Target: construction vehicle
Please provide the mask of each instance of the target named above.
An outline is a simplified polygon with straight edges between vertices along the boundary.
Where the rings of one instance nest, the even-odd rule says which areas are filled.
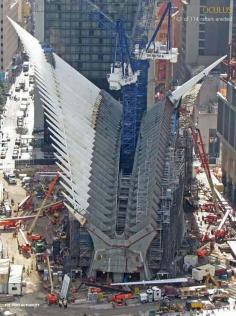
[[[220,285],[219,282],[216,281],[213,276],[209,273],[208,273],[205,278],[205,282],[206,286],[208,286],[210,281],[211,281],[218,289]]]
[[[133,293],[118,293],[120,294],[113,295],[112,298],[112,302],[117,303],[123,303],[127,300],[129,299],[133,299],[134,298]]]
[[[50,266],[49,256],[47,255],[45,255],[48,269],[50,285],[50,293],[48,293],[46,298],[48,305],[50,305],[57,304],[58,302],[58,295],[55,293],[54,288],[52,277],[51,264]]]
[[[212,178],[205,149],[202,136],[200,131],[197,127],[195,130],[192,126],[190,127],[192,134],[193,140],[195,147],[197,153],[200,159],[202,166],[204,169],[209,185],[212,195],[213,203],[213,207],[210,202],[209,206],[206,205],[206,210],[215,210],[217,216],[220,216],[221,220],[217,230],[221,230],[226,221],[229,216],[229,215],[233,213],[233,210],[231,206],[225,200],[223,204],[219,194],[215,189]],[[224,215],[222,219],[221,217],[222,213]]]
[[[203,211],[210,212],[215,212],[215,207],[214,203],[204,203],[201,207],[202,212]]]
[[[32,252],[32,248],[30,243],[27,240],[24,235],[23,233],[22,236],[22,237],[24,241],[24,244],[20,244],[18,237],[19,236],[16,236],[18,248],[19,253],[25,255],[30,256],[31,252]],[[22,231],[20,230],[19,230],[20,232]]]
[[[43,253],[47,248],[47,244],[45,240],[40,240],[36,242],[32,248],[34,252],[34,253],[38,254],[39,253]]]
[[[219,230],[217,230],[214,232],[215,238],[215,239],[217,242],[221,242],[224,241],[228,233],[228,231],[223,229]]]
[[[226,302],[228,302],[229,298],[229,292],[222,289],[214,289],[212,295],[210,289],[209,292],[210,296],[209,297],[211,302],[213,302],[213,303],[217,301]]]
[[[35,241],[33,240],[38,240],[42,239],[40,235],[32,233],[39,218],[40,217],[43,210],[44,209],[49,198],[52,194],[59,179],[59,175],[57,174],[49,185],[49,187],[45,197],[40,207],[37,212],[36,216],[35,216],[31,225],[28,231],[27,232],[27,236],[28,240]]]
[[[221,220],[221,215],[219,214],[213,214],[212,213],[208,214],[205,218],[204,216],[203,218],[205,222],[205,223],[212,224],[216,223],[220,218]]]
[[[57,175],[50,184],[49,188],[43,201],[35,216],[33,217],[33,221],[28,231],[27,232],[27,239],[24,233],[20,228],[19,231],[24,241],[24,244],[20,245],[18,238],[17,239],[18,244],[19,252],[25,254],[27,253],[28,255],[34,250],[38,252],[42,252],[45,251],[46,247],[45,241],[43,236],[39,234],[33,234],[32,232],[38,220],[41,215],[42,211],[45,207],[48,199],[51,195],[56,185],[59,178],[59,175]],[[36,243],[33,248],[30,242]]]
[[[203,139],[200,130],[197,128],[194,129],[192,126],[190,127],[192,134],[192,136],[196,152],[198,155],[200,159],[202,166],[204,169],[209,185],[212,195],[213,200],[213,204],[216,210],[218,210],[219,209],[218,204],[219,199],[217,194],[216,194],[209,166],[208,159],[206,154]]]
[[[195,309],[199,310],[204,308],[204,303],[202,301],[198,300],[190,300],[192,301],[187,301],[186,304],[186,309],[190,311],[191,310],[197,310]]]
[[[214,240],[212,240],[206,244],[202,246],[198,249],[197,249],[196,253],[198,257],[204,257],[209,254],[214,250],[215,244]]]

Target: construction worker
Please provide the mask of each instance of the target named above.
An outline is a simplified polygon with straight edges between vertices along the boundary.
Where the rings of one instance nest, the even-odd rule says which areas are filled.
[[[63,304],[64,308],[67,308],[67,300],[65,299],[63,299]]]
[[[12,262],[14,265],[14,256],[12,256]]]
[[[59,298],[58,302],[60,309],[62,306],[62,300],[63,299]]]

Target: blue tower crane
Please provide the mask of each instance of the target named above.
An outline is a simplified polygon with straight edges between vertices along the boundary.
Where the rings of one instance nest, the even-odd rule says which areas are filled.
[[[171,2],[168,2],[166,8],[156,29],[147,45],[146,46],[147,38],[136,41],[134,40],[132,51],[129,46],[129,39],[125,33],[122,21],[114,22],[110,17],[105,14],[91,1],[87,0],[87,3],[91,5],[91,16],[93,20],[97,21],[100,27],[116,34],[116,42],[114,56],[114,60],[111,66],[111,72],[108,76],[108,80],[111,90],[121,90],[122,97],[123,111],[121,138],[120,169],[123,174],[131,174],[132,172],[135,150],[142,117],[147,109],[147,93],[148,77],[149,59],[160,59],[171,60],[174,54],[176,57],[176,53],[171,46],[171,17],[172,7]],[[163,51],[163,46],[155,40],[164,20],[168,14],[168,25],[167,44]]]
[[[92,19],[97,21],[100,27],[113,32],[116,36],[116,42],[114,56],[114,60],[111,66],[111,72],[108,76],[109,85],[111,90],[121,90],[123,110],[122,120],[121,135],[120,167],[120,171],[124,174],[131,174],[132,170],[137,140],[138,132],[141,120],[141,115],[139,109],[137,108],[138,92],[138,86],[136,83],[140,72],[137,69],[134,58],[129,47],[129,40],[125,32],[123,23],[120,19],[116,23],[106,15],[96,6],[90,1],[88,1],[96,11],[91,13]]]

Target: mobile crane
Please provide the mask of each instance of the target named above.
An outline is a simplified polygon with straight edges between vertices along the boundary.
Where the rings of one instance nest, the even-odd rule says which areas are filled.
[[[38,210],[36,215],[28,231],[27,232],[27,238],[32,241],[37,240],[41,240],[40,235],[32,233],[35,226],[46,204],[49,198],[52,194],[59,179],[59,174],[57,174],[49,185],[49,187],[45,197],[39,209]]]
[[[44,209],[49,198],[53,192],[56,185],[59,179],[59,174],[57,174],[52,181],[49,186],[48,190],[44,199],[40,207],[37,212],[36,216],[33,219],[33,221],[27,233],[26,238],[24,234],[24,233],[21,229],[19,230],[25,243],[21,245],[19,243],[18,237],[17,239],[19,250],[20,252],[25,253],[29,253],[32,249],[31,241],[32,242],[38,242],[43,240],[45,238],[39,234],[33,234],[33,230],[43,210]]]

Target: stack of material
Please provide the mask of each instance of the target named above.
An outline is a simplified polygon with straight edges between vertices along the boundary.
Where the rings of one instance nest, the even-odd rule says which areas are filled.
[[[10,259],[0,259],[0,294],[7,294],[8,292],[8,282],[10,270]]]
[[[213,265],[207,264],[206,265],[200,266],[192,270],[192,277],[194,280],[201,281],[203,280],[203,278],[210,274],[213,278],[215,275],[215,267]]]

